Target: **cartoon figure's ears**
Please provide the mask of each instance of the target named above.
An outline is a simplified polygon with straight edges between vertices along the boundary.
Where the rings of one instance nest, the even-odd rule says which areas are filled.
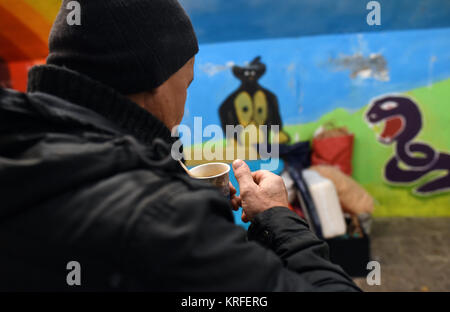
[[[251,67],[256,70],[258,78],[264,75],[266,71],[266,66],[265,64],[261,62],[261,56],[258,56],[250,63],[249,67]]]
[[[261,56],[257,56],[250,64],[251,65],[257,65],[261,64]]]
[[[258,56],[253,59],[251,63],[246,66],[238,66],[236,65],[232,67],[232,71],[235,76],[239,78],[245,77],[244,76],[244,71],[250,69],[255,70],[258,78],[265,74],[266,70],[266,65],[261,62],[261,56]]]
[[[239,78],[243,77],[244,68],[237,66],[233,66],[232,69],[233,74],[238,78]]]

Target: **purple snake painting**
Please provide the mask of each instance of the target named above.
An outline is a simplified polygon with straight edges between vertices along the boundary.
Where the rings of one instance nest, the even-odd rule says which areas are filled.
[[[441,172],[442,174],[435,178],[417,187],[414,192],[419,195],[427,195],[442,192],[450,191],[450,154],[439,152],[434,149],[429,145],[425,143],[413,141],[422,129],[422,116],[418,106],[413,100],[407,97],[399,95],[388,95],[381,98],[375,99],[366,114],[366,119],[370,124],[385,123],[384,129],[378,138],[381,143],[386,144],[395,144],[395,155],[389,160],[385,166],[385,178],[388,182],[396,184],[411,184],[432,172]]]

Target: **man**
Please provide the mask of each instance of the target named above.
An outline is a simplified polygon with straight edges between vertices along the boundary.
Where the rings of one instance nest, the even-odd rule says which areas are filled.
[[[65,0],[50,35],[50,53],[46,64],[30,70],[28,94],[2,90],[0,97],[0,290],[136,290],[159,291],[352,291],[359,290],[340,267],[329,262],[327,245],[315,237],[304,221],[288,209],[286,191],[280,177],[264,171],[251,173],[244,161],[235,161],[232,165],[241,190],[241,197],[233,195],[231,203],[214,188],[190,178],[170,156],[171,128],[181,122],[188,88],[193,79],[193,67],[198,45],[190,20],[176,0],[111,0],[97,1],[85,0],[81,2],[81,26],[69,26],[66,19],[68,13]],[[243,219],[252,222],[248,232],[233,223],[232,209],[243,208]]]

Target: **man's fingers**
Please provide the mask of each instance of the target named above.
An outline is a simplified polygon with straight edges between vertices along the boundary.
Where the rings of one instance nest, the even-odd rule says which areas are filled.
[[[241,198],[239,197],[234,196],[233,198],[232,196],[231,203],[234,211],[237,211],[241,205]]]
[[[258,184],[265,178],[273,174],[269,171],[265,170],[257,170],[259,171],[252,172],[252,177],[255,183]]]
[[[251,189],[256,186],[255,185],[251,172],[247,164],[243,161],[239,159],[238,159],[233,162],[233,169],[241,191],[241,194]]]
[[[231,182],[229,182],[230,195],[231,199],[237,192],[236,188],[233,186]]]
[[[241,220],[245,223],[249,222],[249,221],[246,214],[244,210],[242,210]]]

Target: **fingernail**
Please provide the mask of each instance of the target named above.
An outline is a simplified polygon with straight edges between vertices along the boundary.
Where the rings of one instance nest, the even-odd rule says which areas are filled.
[[[243,162],[242,160],[238,159],[236,159],[233,163],[233,168],[236,169],[237,169],[242,166]]]

